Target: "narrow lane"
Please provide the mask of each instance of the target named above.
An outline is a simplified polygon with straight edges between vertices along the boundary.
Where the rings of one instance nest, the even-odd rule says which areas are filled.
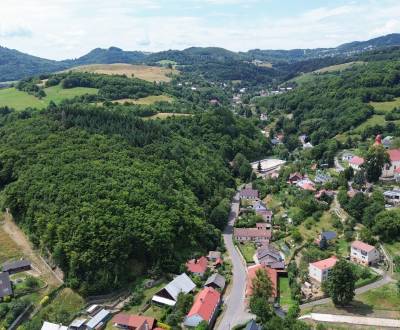
[[[228,224],[223,234],[226,249],[232,262],[233,269],[232,286],[230,292],[224,299],[225,310],[222,316],[222,318],[217,327],[218,330],[230,330],[234,326],[245,322],[255,317],[246,311],[245,297],[246,277],[246,268],[239,254],[234,245],[232,236],[234,223],[239,213],[239,195],[237,192],[232,201]]]

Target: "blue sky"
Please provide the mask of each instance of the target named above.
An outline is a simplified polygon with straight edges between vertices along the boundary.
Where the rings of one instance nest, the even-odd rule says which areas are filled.
[[[38,56],[55,59],[74,58],[82,55],[94,48],[115,46],[128,50],[156,51],[170,49],[182,49],[192,46],[218,46],[237,51],[257,48],[264,49],[279,49],[333,47],[342,43],[357,40],[364,40],[389,33],[400,32],[400,0],[394,0],[264,0],[17,0],[0,0],[0,45],[30,53]]]

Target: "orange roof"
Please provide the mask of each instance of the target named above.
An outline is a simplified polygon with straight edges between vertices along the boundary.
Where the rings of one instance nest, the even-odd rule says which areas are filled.
[[[210,321],[216,308],[220,302],[221,294],[213,288],[207,287],[200,291],[196,297],[194,302],[187,316],[189,317],[195,315],[199,315],[202,319],[206,321]]]
[[[388,152],[391,162],[398,161],[400,161],[400,149],[391,149],[393,150],[388,150]]]
[[[360,157],[356,156],[355,156],[348,162],[351,164],[359,166],[363,164],[364,163],[364,159]]]
[[[332,268],[336,263],[339,260],[334,256],[332,256],[332,257],[312,263],[310,264],[317,268],[321,270],[324,270]]]
[[[206,257],[202,256],[202,257],[198,259],[194,259],[190,260],[186,263],[187,270],[192,273],[204,273],[207,269],[208,265],[208,261]]]
[[[351,246],[357,249],[362,250],[368,252],[374,251],[375,247],[366,243],[357,240],[352,243]]]
[[[261,269],[261,270],[265,270],[267,274],[271,281],[273,292],[273,296],[277,298],[277,289],[278,277],[278,273],[276,269],[272,269],[264,265],[260,264],[252,266],[251,266],[247,268],[247,279],[246,296],[248,297],[252,295],[252,289],[253,291],[252,284],[253,280],[256,276],[256,272]]]
[[[152,329],[154,325],[155,321],[155,319],[151,317],[148,317],[136,315],[131,315],[123,313],[118,313],[120,314],[115,315],[113,319],[112,318],[112,323],[116,323],[120,325],[128,327],[137,329],[140,328],[147,322],[149,329]]]

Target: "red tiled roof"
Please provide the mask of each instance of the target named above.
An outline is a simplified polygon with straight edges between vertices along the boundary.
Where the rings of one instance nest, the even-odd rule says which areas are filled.
[[[187,270],[192,273],[204,273],[207,269],[208,265],[208,261],[206,257],[202,256],[202,257],[198,259],[194,259],[190,260],[186,263]]]
[[[321,270],[329,269],[333,267],[336,263],[339,260],[334,256],[332,256],[332,257],[312,263],[310,264],[317,268]]]
[[[361,157],[355,156],[348,162],[351,164],[359,166],[363,164],[364,163],[364,159]]]
[[[234,228],[234,236],[251,237],[264,237],[270,239],[272,235],[270,230],[253,228]]]
[[[136,315],[131,315],[123,313],[118,313],[120,314],[115,315],[113,319],[112,318],[112,323],[117,323],[117,324],[137,329],[143,326],[146,321],[150,329],[152,329],[154,325],[155,321],[155,319],[151,317],[148,317]]]
[[[252,284],[253,280],[256,276],[256,272],[259,270],[265,270],[267,274],[271,281],[273,292],[273,296],[277,298],[277,289],[278,277],[278,273],[276,269],[272,269],[264,265],[260,264],[252,266],[251,266],[247,268],[247,276],[246,295],[247,297],[251,296],[253,291]]]
[[[216,308],[220,301],[221,296],[220,293],[213,288],[207,287],[200,291],[196,297],[194,302],[187,316],[189,317],[195,315],[199,315],[204,320],[209,322],[211,319]]]
[[[361,241],[357,241],[359,240],[352,242],[351,246],[357,249],[362,250],[368,252],[370,252],[375,249],[375,247]]]
[[[388,150],[388,152],[391,162],[400,161],[400,149],[391,149],[393,150]]]

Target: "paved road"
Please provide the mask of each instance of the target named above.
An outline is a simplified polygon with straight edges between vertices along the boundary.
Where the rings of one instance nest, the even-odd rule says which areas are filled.
[[[223,234],[225,246],[232,262],[233,268],[233,275],[231,289],[228,295],[224,298],[225,310],[219,323],[216,328],[219,330],[229,330],[234,326],[245,322],[255,317],[254,315],[250,314],[246,311],[245,297],[246,277],[246,269],[240,256],[233,243],[232,235],[233,231],[233,226],[239,212],[239,197],[238,192],[233,199],[231,206],[231,210],[228,224]]]
[[[400,320],[394,319],[379,318],[367,317],[351,316],[328,314],[313,313],[307,314],[298,319],[311,319],[317,321],[327,322],[342,323],[361,325],[381,327],[400,328]]]
[[[387,274],[385,274],[383,278],[377,281],[367,285],[361,287],[356,289],[355,291],[356,295],[358,295],[377,288],[395,281]],[[307,303],[300,305],[301,308],[306,308],[324,304],[331,302],[331,298],[325,298],[323,299],[322,299]]]

